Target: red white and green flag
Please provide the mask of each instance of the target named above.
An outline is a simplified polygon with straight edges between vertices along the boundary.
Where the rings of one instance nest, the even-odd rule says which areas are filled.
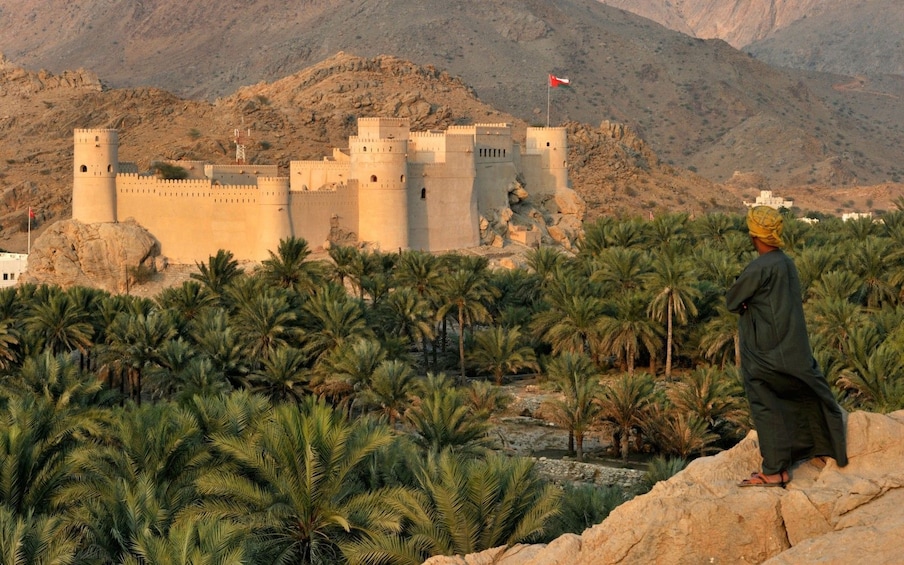
[[[570,80],[567,78],[561,78],[549,73],[549,86],[552,88],[556,88],[560,86],[566,87],[570,87]]]

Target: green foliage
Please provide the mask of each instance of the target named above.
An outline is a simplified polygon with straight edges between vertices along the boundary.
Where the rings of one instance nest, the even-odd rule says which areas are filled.
[[[584,530],[602,522],[612,511],[627,500],[625,490],[619,487],[601,487],[586,484],[576,485],[566,484],[563,488],[559,514],[551,521],[546,539],[551,540],[567,533],[581,534]]]
[[[655,457],[647,464],[647,468],[642,482],[639,486],[640,494],[650,491],[657,482],[667,480],[681,471],[687,466],[687,460],[679,457],[667,457],[659,455]]]
[[[198,265],[190,280],[149,299],[88,289],[26,284],[0,290],[0,555],[2,562],[140,563],[325,562],[421,562],[434,553],[472,551],[490,544],[549,540],[554,531],[579,531],[620,502],[615,492],[568,488],[554,507],[562,516],[555,524],[546,485],[518,462],[493,456],[488,432],[511,395],[474,374],[501,380],[542,360],[545,376],[561,397],[543,410],[578,442],[589,429],[609,430],[622,457],[643,450],[675,459],[653,459],[649,480],[669,477],[688,459],[731,446],[750,426],[737,371],[737,318],[723,308],[723,292],[753,255],[742,216],[659,214],[655,220],[605,218],[587,226],[575,257],[548,247],[530,252],[526,269],[491,270],[485,258],[417,252],[371,253],[351,247],[332,247],[329,261],[313,261],[306,241],[288,238],[253,272],[245,272],[225,249]],[[862,221],[847,225],[832,217],[810,227],[789,219],[786,250],[798,264],[814,354],[840,402],[848,408],[889,412],[904,406],[904,212],[886,213],[881,224]],[[8,556],[16,543],[22,557]]]
[[[179,180],[188,178],[189,175],[187,170],[180,166],[164,162],[154,162],[151,167],[157,176],[163,179],[172,180]]]

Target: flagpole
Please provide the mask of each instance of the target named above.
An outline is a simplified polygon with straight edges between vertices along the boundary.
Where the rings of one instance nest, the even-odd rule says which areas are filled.
[[[30,242],[31,238],[30,236],[31,228],[32,210],[30,206],[29,205],[28,212],[28,237],[27,250],[27,254],[30,254]]]
[[[548,129],[550,122],[550,93],[551,89],[550,80],[547,76],[547,115],[546,126]]]

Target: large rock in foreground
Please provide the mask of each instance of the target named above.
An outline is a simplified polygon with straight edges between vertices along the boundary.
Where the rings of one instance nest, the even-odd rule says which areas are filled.
[[[151,272],[156,271],[160,245],[151,234],[135,222],[84,224],[75,220],[66,220],[54,223],[34,242],[29,256],[27,272],[22,278],[23,282],[55,284],[65,287],[77,285],[100,288],[113,292],[126,292],[140,271]]]
[[[858,412],[850,415],[848,426],[849,465],[840,469],[831,460],[822,468],[810,461],[792,470],[793,479],[787,488],[738,488],[737,481],[761,467],[755,431],[731,450],[692,462],[687,469],[669,480],[656,485],[652,491],[617,508],[605,521],[580,535],[565,535],[546,546],[519,546],[495,549],[464,557],[436,557],[425,562],[430,565],[555,565],[591,565],[641,563],[682,564],[718,563],[819,564],[844,564],[855,563],[888,564],[901,562],[900,544],[904,534],[904,410],[887,415]]]

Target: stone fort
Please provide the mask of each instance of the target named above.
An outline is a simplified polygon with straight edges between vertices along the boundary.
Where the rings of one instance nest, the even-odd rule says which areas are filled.
[[[137,165],[118,162],[118,131],[111,129],[76,129],[74,135],[72,218],[83,223],[115,222],[132,218],[157,238],[162,255],[179,264],[205,260],[221,248],[231,251],[238,260],[264,260],[282,239],[293,236],[305,239],[316,248],[339,232],[388,252],[403,249],[439,251],[480,246],[480,218],[492,217],[494,212],[509,206],[509,190],[522,184],[532,197],[551,196],[570,190],[568,186],[566,130],[560,127],[527,127],[524,146],[514,140],[511,124],[481,124],[451,127],[442,132],[411,132],[408,118],[360,118],[357,135],[349,138],[348,149],[334,149],[332,155],[319,160],[290,161],[288,176],[281,176],[276,165],[240,164],[214,164],[197,161],[174,161],[188,172],[188,179],[166,180],[153,173],[139,173]]]

